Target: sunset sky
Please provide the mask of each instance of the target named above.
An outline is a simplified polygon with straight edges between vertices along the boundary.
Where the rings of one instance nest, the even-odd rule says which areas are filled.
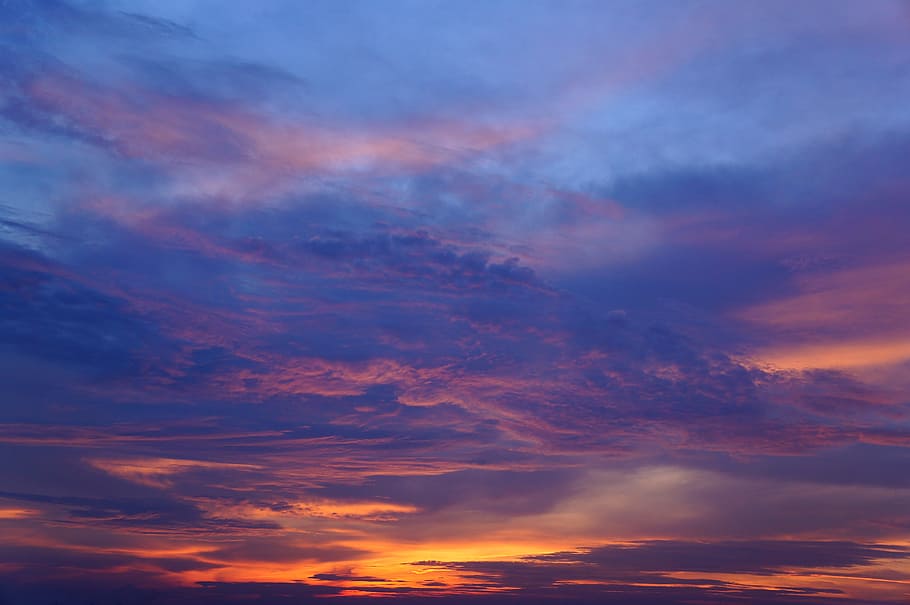
[[[436,604],[791,605],[906,603],[910,600],[910,3],[900,0],[72,0],[0,1],[0,605]]]

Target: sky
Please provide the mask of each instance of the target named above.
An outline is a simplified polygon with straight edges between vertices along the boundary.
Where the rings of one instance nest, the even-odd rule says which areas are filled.
[[[328,0],[241,2],[202,0],[0,0],[0,605],[429,604],[803,605],[907,603],[910,587],[910,4],[901,0]]]

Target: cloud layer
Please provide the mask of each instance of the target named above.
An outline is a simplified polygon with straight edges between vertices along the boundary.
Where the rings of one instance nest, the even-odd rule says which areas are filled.
[[[726,3],[522,2],[271,3],[243,8],[208,2],[21,2],[0,6],[0,382],[0,533],[0,603],[214,603],[250,598],[275,605],[325,597],[344,603],[380,596],[417,603],[896,603],[910,596],[910,322],[909,172],[910,14],[901,2],[764,2],[732,9]]]

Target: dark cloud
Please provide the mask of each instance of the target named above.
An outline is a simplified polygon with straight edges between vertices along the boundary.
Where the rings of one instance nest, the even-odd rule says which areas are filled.
[[[619,592],[631,598],[637,593],[655,598],[666,589],[669,602],[676,602],[672,596],[679,591],[679,598],[692,591],[685,584],[706,587],[703,598],[722,603],[729,599],[753,597],[759,602],[787,602],[789,598],[829,592],[824,590],[785,589],[758,591],[733,581],[709,579],[710,574],[776,575],[785,571],[841,568],[845,569],[875,561],[907,559],[910,555],[906,547],[870,545],[845,542],[758,541],[752,542],[701,542],[653,541],[619,546],[607,546],[527,557],[520,561],[448,562],[430,561],[418,562],[413,565],[429,568],[444,567],[466,573],[491,587],[515,587],[532,596],[541,591],[554,593],[574,584],[586,586],[584,590],[611,599]],[[677,572],[696,572],[705,576],[689,579],[671,576]],[[577,597],[569,587],[566,598]]]
[[[328,486],[319,491],[333,497],[356,498],[372,497],[387,498],[416,505],[422,510],[433,512],[452,507],[464,507],[475,508],[492,513],[522,515],[549,510],[566,491],[574,477],[571,471],[564,469],[525,472],[503,471],[468,470],[425,477],[376,476],[361,485],[347,486]]]
[[[316,574],[310,577],[313,579],[328,581],[366,582],[384,582],[388,580],[371,576],[356,576],[344,574],[324,573],[322,574]]]
[[[552,563],[566,562],[589,563],[606,570],[638,572],[685,571],[716,573],[772,574],[782,569],[805,568],[846,568],[869,563],[876,560],[910,558],[910,551],[902,546],[874,545],[828,541],[809,542],[801,541],[768,541],[701,543],[670,541],[654,541],[628,546],[607,546],[588,549],[577,552],[557,553],[530,558],[535,562]]]
[[[296,544],[289,542],[281,543],[273,539],[263,538],[248,538],[212,552],[209,556],[226,562],[237,561],[258,561],[280,563],[309,560],[324,561],[348,561],[355,560],[365,555],[367,551],[349,547],[313,544]]]
[[[68,277],[66,268],[37,256],[17,249],[0,251],[3,267],[3,287],[0,293],[3,317],[0,331],[3,344],[13,346],[27,354],[50,360],[92,367],[101,373],[128,373],[138,362],[134,354],[143,341],[151,341],[155,335],[141,320],[131,313],[126,302],[87,286],[78,278]]]

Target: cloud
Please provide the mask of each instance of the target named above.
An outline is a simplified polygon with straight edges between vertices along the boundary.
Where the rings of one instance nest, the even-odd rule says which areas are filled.
[[[792,598],[800,602],[811,595],[844,597],[843,591],[824,582],[816,589],[801,582],[800,577],[817,578],[820,571],[845,570],[843,580],[850,581],[850,570],[882,561],[905,560],[910,554],[905,547],[869,545],[846,542],[759,541],[714,542],[650,541],[603,546],[527,557],[512,561],[446,562],[426,561],[413,564],[430,569],[450,569],[490,587],[511,587],[526,598],[563,593],[568,598],[602,598],[610,602],[614,598],[636,598],[636,593],[648,599],[669,599],[665,602],[698,598],[724,604],[728,599],[749,598],[758,602],[788,602]],[[754,576],[772,576],[770,584],[752,584]],[[578,596],[572,588],[585,590]],[[899,587],[891,595],[897,597]]]
[[[412,602],[825,603],[896,602],[905,598],[910,422],[905,337],[908,214],[904,85],[906,39],[889,1],[861,11],[846,5],[772,3],[735,11],[708,2],[692,6],[574,3],[557,12],[544,2],[462,6],[278,3],[246,12],[203,3],[112,3],[96,6],[61,1],[0,6],[0,125],[11,136],[0,148],[0,240],[0,458],[0,517],[5,542],[0,571],[13,604],[63,601],[199,603],[251,598],[267,604],[331,597],[345,604],[379,596]]]

